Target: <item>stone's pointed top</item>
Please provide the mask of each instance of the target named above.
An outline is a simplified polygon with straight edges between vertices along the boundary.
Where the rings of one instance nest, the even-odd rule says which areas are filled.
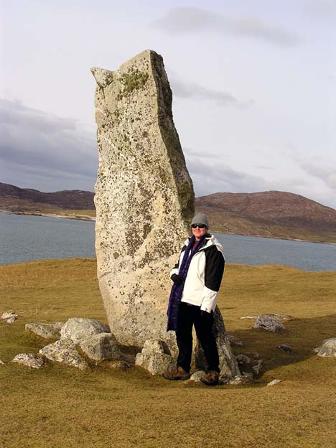
[[[109,70],[104,69],[97,67],[93,67],[90,69],[99,87],[104,88],[111,84],[113,80],[113,72]]]

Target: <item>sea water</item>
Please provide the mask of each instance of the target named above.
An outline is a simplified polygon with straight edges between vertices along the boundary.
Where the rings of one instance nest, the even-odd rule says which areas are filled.
[[[0,212],[0,264],[7,264],[39,259],[59,259],[73,257],[95,257],[94,242],[94,221],[87,221],[41,216],[17,215]],[[256,237],[252,237],[214,233],[219,241],[223,244],[226,262],[232,263],[258,265],[263,264],[278,264],[296,267],[308,271],[336,271],[336,244],[315,243]]]

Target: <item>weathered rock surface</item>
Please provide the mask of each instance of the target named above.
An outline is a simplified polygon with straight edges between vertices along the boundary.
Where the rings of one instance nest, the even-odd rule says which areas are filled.
[[[79,347],[89,359],[96,361],[108,360],[115,359],[119,359],[121,355],[116,338],[110,333],[102,333],[98,334],[95,334],[79,342]]]
[[[38,323],[29,323],[25,325],[25,330],[43,338],[48,339],[55,338],[59,338],[60,336],[60,331],[64,324],[64,322],[46,323],[42,323],[36,322]]]
[[[282,322],[281,318],[273,314],[266,314],[262,315],[259,315],[256,320],[253,328],[257,328],[276,333],[279,333],[285,330],[285,328]]]
[[[18,316],[14,311],[10,310],[11,311],[4,312],[1,316],[1,320],[8,324],[13,324],[18,317]]]
[[[169,271],[176,262],[177,254],[186,235],[194,209],[194,197],[193,188],[172,116],[172,94],[164,67],[162,57],[148,49],[125,63],[115,72],[94,68],[92,72],[97,82],[96,97],[96,119],[98,130],[99,167],[95,190],[96,220],[96,248],[99,284],[111,329],[121,344],[142,347],[145,341],[151,338],[165,340],[170,337],[166,333],[166,306],[170,288]]]
[[[220,381],[226,381],[227,378],[235,377],[240,375],[239,367],[235,357],[232,352],[231,348],[230,339],[225,330],[224,320],[217,306],[214,312],[214,320],[213,331],[216,338],[218,353],[219,355]],[[207,365],[203,351],[199,343],[197,343],[194,351],[195,353],[195,368],[202,370],[207,370]]]
[[[42,348],[39,353],[44,356],[51,361],[62,363],[62,364],[78,368],[82,370],[88,367],[88,365],[84,358],[79,354],[74,343],[71,339],[62,339],[57,341]]]
[[[43,367],[45,363],[44,358],[40,355],[33,353],[20,353],[22,354],[18,354],[13,358],[12,362],[20,364],[28,367],[37,369]]]
[[[99,321],[94,319],[80,318],[71,318],[61,327],[61,339],[71,339],[74,343],[78,343],[87,338],[95,334],[105,333],[109,333],[110,331],[109,327]]]
[[[180,249],[187,235],[194,210],[194,192],[172,116],[172,94],[164,67],[162,57],[153,51],[147,50],[123,64],[116,72],[93,67],[92,71],[97,83],[95,98],[99,163],[95,192],[96,220],[96,253],[99,285],[111,330],[120,344],[141,347],[149,340],[161,340],[167,344],[173,357],[176,353],[175,333],[166,332],[167,319],[166,310],[171,284],[169,277],[170,270],[177,260]],[[232,355],[229,342],[220,332],[217,339],[223,371],[230,375],[239,369]],[[145,351],[138,356],[138,363],[149,366],[151,371],[162,371],[158,364],[170,354],[157,352],[150,361]]]
[[[145,369],[153,375],[163,374],[168,368],[172,367],[175,363],[173,358],[168,352],[167,347],[162,341],[158,340],[147,340],[144,345],[142,351],[136,355],[135,365],[141,367]]]
[[[314,349],[318,356],[323,357],[336,357],[336,338],[330,338],[323,341],[321,346]]]

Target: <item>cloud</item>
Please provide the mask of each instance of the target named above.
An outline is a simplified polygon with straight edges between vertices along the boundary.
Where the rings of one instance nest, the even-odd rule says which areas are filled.
[[[25,106],[19,102],[0,99],[0,130],[2,137],[0,145],[1,177],[4,182],[20,185],[24,182],[29,182],[27,186],[43,188],[47,191],[68,188],[80,188],[92,190],[95,181],[97,162],[95,137],[93,132],[89,132],[79,126],[75,120],[61,118]]]
[[[319,165],[308,162],[301,161],[300,167],[308,174],[320,180],[326,184],[330,189],[334,189],[336,194],[336,172],[335,168],[328,167],[324,166],[323,167]]]
[[[233,169],[223,162],[217,154],[217,161],[214,156],[209,157],[207,153],[202,154],[193,152],[189,149],[185,149],[185,154],[187,166],[194,183],[195,192],[197,196],[204,195],[216,192],[245,192],[260,191],[267,189],[265,180],[257,176],[252,175]]]
[[[185,83],[175,77],[171,81],[173,92],[175,96],[180,98],[189,99],[195,98],[201,100],[206,100],[215,102],[218,106],[227,106],[246,107],[254,103],[252,101],[244,102],[239,100],[234,96],[230,93],[204,87],[195,83]]]
[[[259,39],[272,44],[284,47],[288,47],[296,45],[300,42],[299,36],[294,33],[277,26],[268,24],[254,17],[232,18],[208,10],[192,7],[180,7],[169,10],[166,15],[152,23],[152,25],[170,34],[183,34],[195,32],[209,31],[242,37]]]

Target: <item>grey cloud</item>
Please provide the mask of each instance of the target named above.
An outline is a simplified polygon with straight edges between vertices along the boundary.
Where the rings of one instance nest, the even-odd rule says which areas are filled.
[[[88,132],[80,128],[74,120],[60,118],[25,106],[20,103],[6,100],[0,100],[0,130],[2,137],[0,145],[1,177],[3,181],[20,185],[23,179],[31,179],[30,186],[37,188],[36,179],[44,179],[43,188],[48,191],[66,188],[82,188],[92,190],[95,179],[97,162],[95,137],[93,132]]]
[[[266,182],[262,178],[232,169],[221,160],[219,156],[217,156],[217,160],[213,157],[209,159],[206,153],[200,156],[197,156],[189,152],[186,155],[187,166],[194,183],[196,195],[204,195],[216,192],[244,192],[261,191],[266,189]]]
[[[169,33],[174,33],[178,34],[195,32],[208,31],[263,40],[276,45],[285,47],[297,45],[300,41],[299,37],[294,33],[277,26],[268,24],[254,17],[234,18],[225,16],[208,10],[192,7],[182,7],[169,10],[165,16],[153,22],[153,26],[157,27]]]
[[[241,101],[231,94],[230,93],[204,87],[195,83],[185,83],[175,77],[173,77],[171,82],[174,95],[181,98],[194,98],[202,100],[207,100],[215,102],[218,106],[230,106],[245,107],[251,105],[253,101],[243,102]]]
[[[325,166],[323,167],[319,165],[308,162],[305,162],[301,161],[300,163],[300,167],[308,174],[317,178],[325,183],[330,189],[335,189],[336,191],[336,169],[334,168],[329,168]]]

